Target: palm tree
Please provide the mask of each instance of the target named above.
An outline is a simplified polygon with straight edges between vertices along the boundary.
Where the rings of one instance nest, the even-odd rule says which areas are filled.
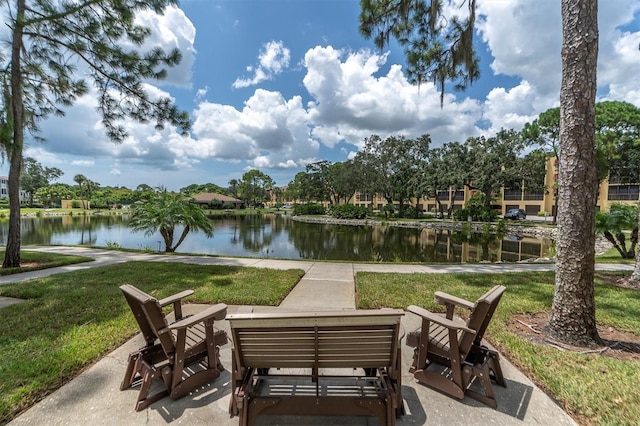
[[[637,244],[638,234],[638,206],[632,205],[613,204],[608,212],[597,212],[595,226],[596,234],[602,234],[617,250],[623,259],[631,259],[635,258],[635,249]],[[632,230],[631,237],[631,246],[627,249],[627,239],[624,230]]]
[[[129,225],[134,231],[145,231],[145,236],[152,236],[157,230],[164,239],[165,247],[165,252],[174,252],[182,243],[190,231],[203,231],[207,237],[213,236],[213,224],[200,206],[191,202],[186,198],[177,193],[168,192],[166,188],[160,187],[147,199],[134,204]],[[183,226],[178,242],[174,246],[174,228]]]
[[[84,197],[84,187],[85,183],[89,180],[82,174],[78,174],[73,177],[74,182],[78,185],[78,195],[80,195],[82,202],[83,209],[86,209]]]
[[[627,279],[627,283],[637,288],[640,288],[640,250],[637,250],[636,261],[634,270],[630,277]],[[638,208],[638,215],[637,220],[640,225],[640,208]],[[636,240],[638,237],[636,234]]]

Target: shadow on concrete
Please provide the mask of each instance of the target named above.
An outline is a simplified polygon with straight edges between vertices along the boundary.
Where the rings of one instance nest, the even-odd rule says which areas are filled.
[[[506,387],[502,387],[493,383],[493,387],[498,405],[496,411],[517,419],[523,421],[525,418],[530,404],[534,388],[531,386],[523,383],[505,378]],[[475,407],[480,408],[487,407],[487,405],[468,396],[461,400],[456,399],[450,395],[420,383],[416,383],[417,386],[423,386],[431,390],[469,407]],[[482,394],[483,392],[478,382],[477,380],[471,384],[470,389],[474,390]],[[412,388],[408,388],[408,393],[412,391],[415,392]],[[417,401],[418,406],[421,401]]]
[[[406,414],[401,418],[403,425],[424,425],[427,421],[427,416],[422,403],[415,389],[409,386],[402,386],[402,396],[404,401]]]
[[[513,380],[505,379],[507,386],[508,387],[504,388],[498,386],[494,386],[498,402],[497,411],[501,412],[522,421],[524,420],[530,403],[533,391],[533,387]]]
[[[187,410],[209,406],[216,410],[222,399],[228,400],[226,396],[231,394],[231,388],[230,384],[231,378],[231,373],[225,369],[217,379],[181,398],[175,401],[168,397],[166,397],[155,403],[150,405],[148,409],[154,410],[168,423],[179,420]]]

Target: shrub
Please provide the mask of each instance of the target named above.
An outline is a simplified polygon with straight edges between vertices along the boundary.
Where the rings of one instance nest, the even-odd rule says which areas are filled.
[[[235,205],[233,203],[229,202],[225,202],[222,207],[226,210],[231,210],[235,209]]]
[[[365,207],[357,206],[348,204],[346,205],[340,205],[332,207],[331,211],[331,215],[336,218],[341,219],[363,219],[367,217],[369,210]]]
[[[463,221],[467,221],[469,216],[474,221],[491,222],[496,220],[498,215],[490,208],[485,207],[473,206],[469,206],[471,207],[456,210],[453,212],[453,216],[454,220]]]
[[[387,204],[383,207],[383,211],[385,215],[385,217],[393,217],[396,211],[395,206],[392,204]]]
[[[324,215],[326,212],[325,208],[322,205],[313,203],[306,204],[299,204],[295,205],[293,211],[293,215]]]
[[[71,203],[71,207],[75,209],[81,207],[81,205],[80,201],[76,200],[73,200]]]
[[[405,206],[403,210],[400,211],[398,217],[407,218],[418,219],[422,218],[423,214],[422,211],[412,206]]]

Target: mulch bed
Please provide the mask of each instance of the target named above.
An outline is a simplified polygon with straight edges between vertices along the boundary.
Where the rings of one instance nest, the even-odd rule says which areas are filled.
[[[517,314],[510,317],[508,324],[509,329],[515,334],[536,343],[554,347],[560,350],[587,354],[592,353],[624,360],[640,360],[640,336],[633,333],[617,329],[611,326],[597,325],[598,334],[603,341],[603,346],[595,349],[569,345],[554,341],[545,334],[543,327],[549,322],[550,312],[545,311],[532,314]],[[639,290],[637,287],[629,285],[626,280],[627,277],[608,273],[596,273],[597,278],[611,285]]]

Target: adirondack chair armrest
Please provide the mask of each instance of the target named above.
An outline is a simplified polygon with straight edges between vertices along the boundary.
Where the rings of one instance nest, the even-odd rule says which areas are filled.
[[[176,302],[180,302],[181,300],[182,299],[195,293],[194,292],[193,290],[186,290],[158,301],[158,302],[162,308],[163,307]]]
[[[192,290],[186,290],[158,301],[159,305],[163,307],[173,303],[173,309],[176,322],[177,321],[183,318],[182,309],[182,299],[193,294],[195,292]]]
[[[463,324],[446,318],[440,315],[431,312],[423,308],[413,305],[412,305],[407,308],[408,311],[413,313],[429,321],[440,325],[448,329],[461,330],[473,334],[477,333],[475,331],[467,327]]]
[[[169,325],[168,329],[173,330],[190,327],[198,323],[211,319],[217,320],[221,320],[225,319],[227,311],[227,304],[221,303],[210,307],[197,314],[186,317],[170,325]]]
[[[475,304],[464,299],[459,298],[455,296],[442,292],[436,291],[434,295],[436,303],[443,305],[453,305],[458,306],[472,311],[475,306]]]

